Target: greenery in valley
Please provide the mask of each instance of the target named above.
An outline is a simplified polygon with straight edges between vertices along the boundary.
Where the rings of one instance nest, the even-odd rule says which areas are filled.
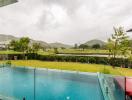
[[[88,49],[90,47],[88,45],[82,44],[78,47],[84,51],[84,49]]]
[[[100,49],[102,47],[98,44],[95,44],[91,47],[94,49]]]

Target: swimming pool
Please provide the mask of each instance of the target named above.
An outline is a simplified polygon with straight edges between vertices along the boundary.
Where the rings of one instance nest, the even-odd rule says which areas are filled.
[[[101,89],[99,83],[98,79],[97,74],[92,74],[80,73],[76,72],[52,70],[40,69],[24,68],[11,68],[3,67],[5,68],[0,68],[0,95],[2,95],[4,97],[11,97],[16,99],[17,100],[22,100],[24,96],[26,99],[27,100],[104,100]]]

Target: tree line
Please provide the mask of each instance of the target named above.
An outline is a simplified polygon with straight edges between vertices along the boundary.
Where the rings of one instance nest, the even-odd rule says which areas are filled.
[[[103,49],[105,45],[103,46],[101,46],[101,45],[97,43],[98,44],[92,44],[94,45],[90,46],[86,44],[80,44],[79,46],[76,44],[75,43],[74,49],[83,49],[81,50],[90,49]]]

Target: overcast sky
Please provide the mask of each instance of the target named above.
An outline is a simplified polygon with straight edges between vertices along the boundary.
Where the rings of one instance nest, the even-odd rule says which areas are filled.
[[[132,0],[19,0],[19,2],[11,5],[0,8],[0,33],[3,34],[8,34],[13,35],[19,37],[25,36],[29,36],[31,38],[38,40],[42,40],[48,42],[60,42],[70,44],[79,43],[83,43],[91,39],[98,39],[105,40],[109,37],[112,32],[113,34],[113,26],[123,26],[126,30],[130,28],[132,28]],[[131,34],[130,33],[128,34],[132,36]]]

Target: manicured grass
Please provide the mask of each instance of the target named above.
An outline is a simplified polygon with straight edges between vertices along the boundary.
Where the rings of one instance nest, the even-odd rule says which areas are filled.
[[[117,75],[121,75],[132,76],[132,70],[130,69],[114,68],[113,68],[110,66],[103,65],[93,64],[84,64],[80,63],[64,62],[50,62],[46,61],[30,60],[15,60],[11,61],[12,64],[16,66],[27,66],[43,68],[57,69],[66,70],[78,71],[87,72],[101,72],[105,69],[104,68],[108,71],[109,71],[109,74]],[[5,63],[5,61],[0,61],[0,63]]]
[[[54,51],[38,51],[38,54],[43,55],[55,55]]]
[[[106,53],[110,53],[109,52],[108,50],[102,50],[96,49],[98,50],[92,49],[87,49],[83,50],[79,49],[58,49],[59,53],[83,53],[81,54],[86,53],[98,53],[99,54],[104,53],[102,54]]]
[[[108,50],[101,50],[97,49],[99,50],[91,49],[87,49],[83,50],[79,49],[58,49],[58,52],[61,53],[76,53],[80,54],[91,53],[96,53],[100,54],[103,53],[101,54],[108,53]],[[51,55],[55,54],[54,51],[54,49],[49,49],[46,51],[41,51],[43,50],[38,51],[38,54],[45,55]],[[0,51],[0,54],[20,54],[23,52],[18,52],[11,50],[5,51],[7,50],[3,51]]]
[[[5,51],[0,51],[0,54],[23,54],[23,52],[19,52],[11,50],[3,50]],[[55,54],[54,51],[38,51],[38,54],[45,55],[51,55]]]
[[[8,51],[0,51],[0,54],[22,54],[22,52],[18,52],[10,50],[6,50]]]
[[[122,68],[112,68],[112,67],[107,65],[91,64],[74,63],[72,62],[50,62],[46,61],[32,60],[12,60],[11,63],[16,66],[29,66],[39,68],[45,68],[54,69],[69,70],[75,71],[90,72],[103,72],[104,68],[110,73],[108,74],[117,75],[128,76],[132,76],[132,69]],[[7,61],[0,61],[0,63],[4,63]]]
[[[132,78],[132,69],[124,68],[117,68],[118,71],[123,75],[127,76],[131,76]]]
[[[0,51],[0,54],[23,54],[23,52],[19,52],[11,50],[6,50],[4,51]],[[52,51],[46,51],[48,52],[44,51],[38,51],[38,54],[45,55],[53,55],[55,53]]]

